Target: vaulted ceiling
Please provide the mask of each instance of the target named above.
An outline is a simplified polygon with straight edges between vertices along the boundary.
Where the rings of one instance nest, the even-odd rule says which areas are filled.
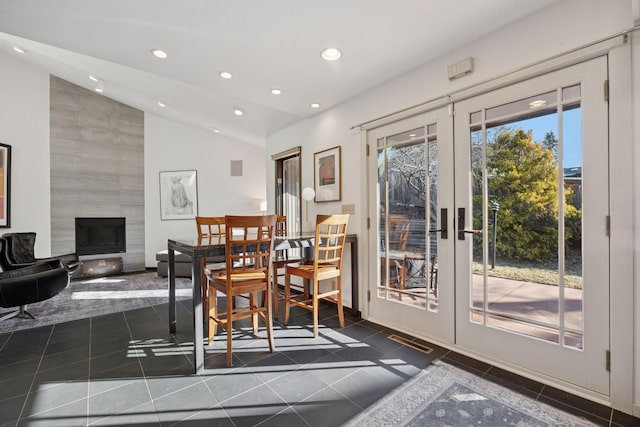
[[[169,118],[241,141],[262,146],[267,136],[419,66],[497,29],[531,14],[557,0],[239,0],[0,0],[0,51],[30,62],[59,77],[91,90],[102,89],[104,95],[150,113]],[[339,48],[343,55],[336,61],[323,61],[320,52],[327,47]],[[160,60],[150,52],[160,48],[169,56]],[[231,72],[232,79],[220,78],[221,71]],[[234,114],[235,108],[244,111],[242,117]],[[271,94],[272,89],[280,89],[280,95]],[[14,50],[14,46],[24,50],[22,54]]]

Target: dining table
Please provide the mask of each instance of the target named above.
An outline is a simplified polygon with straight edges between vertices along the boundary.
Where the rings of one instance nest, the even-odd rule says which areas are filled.
[[[191,257],[192,265],[193,344],[194,366],[196,374],[201,374],[206,372],[205,364],[203,310],[201,291],[203,285],[202,280],[202,273],[203,259],[214,257],[224,258],[225,254],[225,235],[219,236],[176,238],[168,238],[168,276],[169,298],[169,330],[171,334],[175,334],[177,330],[176,308],[175,251]],[[282,250],[301,249],[305,258],[310,260],[313,247],[315,234],[293,233],[287,235],[274,238],[274,250]],[[345,239],[345,243],[349,246],[351,259],[351,290],[352,302],[351,311],[354,316],[360,318],[360,313],[358,306],[358,250],[356,234],[348,234]]]

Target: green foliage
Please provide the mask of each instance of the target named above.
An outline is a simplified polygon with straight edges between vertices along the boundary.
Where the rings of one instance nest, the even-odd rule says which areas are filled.
[[[504,129],[496,134],[495,140],[487,145],[487,170],[489,202],[495,201],[499,204],[496,249],[498,256],[514,260],[545,262],[557,258],[558,232],[558,165],[556,159],[557,141],[552,133],[548,133],[542,143],[533,141],[532,132]],[[579,247],[581,224],[580,211],[573,206],[565,204],[566,234],[568,246]],[[476,182],[481,175],[481,170],[476,170],[471,174],[475,177],[473,207],[480,208],[482,203],[481,182]],[[481,228],[482,216],[474,212],[474,228]],[[490,209],[488,213],[489,230],[492,230],[492,214]],[[565,200],[571,196],[571,189],[566,189]],[[473,161],[474,167],[481,167],[481,162]]]
[[[582,222],[581,211],[568,203],[565,207],[565,237],[567,254],[571,255],[574,253],[580,254],[582,238]]]

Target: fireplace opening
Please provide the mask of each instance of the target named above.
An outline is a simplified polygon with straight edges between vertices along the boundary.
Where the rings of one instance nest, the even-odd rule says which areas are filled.
[[[75,218],[76,253],[79,255],[91,255],[117,253],[122,253],[126,252],[125,226],[125,217],[86,217],[84,218]]]

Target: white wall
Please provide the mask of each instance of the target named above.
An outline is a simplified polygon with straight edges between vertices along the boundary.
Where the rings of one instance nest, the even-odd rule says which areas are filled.
[[[356,214],[350,225],[350,233],[358,233],[361,244],[359,264],[361,281],[360,306],[366,316],[366,303],[364,299],[368,276],[367,263],[366,195],[367,183],[364,151],[365,131],[351,130],[352,126],[462,89],[528,66],[548,58],[614,35],[633,27],[632,0],[617,0],[606,2],[595,0],[566,0],[552,5],[524,22],[516,23],[391,81],[377,87],[340,105],[270,136],[267,141],[268,182],[273,180],[274,170],[270,155],[298,145],[302,145],[302,186],[313,185],[313,153],[340,144],[343,151],[343,203],[356,203]],[[447,81],[446,66],[470,56],[475,58],[475,73],[453,81]],[[320,212],[339,212],[340,203],[310,205],[310,215]],[[616,390],[618,401],[625,401],[624,410],[630,411],[629,395],[631,391],[628,386],[622,395]],[[617,366],[618,371],[615,375],[630,375],[632,368],[628,365],[623,367]],[[626,325],[625,339],[633,339],[632,327]],[[635,374],[636,396],[640,396],[640,379]],[[274,200],[274,189],[268,186],[268,200]],[[615,114],[629,114],[628,119],[638,121],[628,110]],[[626,279],[632,281],[632,269],[628,266]],[[636,355],[636,365],[640,367],[640,356]],[[640,341],[640,332],[636,332],[635,341]],[[638,145],[638,131],[634,142]],[[636,294],[640,288],[635,284]],[[636,189],[636,200],[640,197]],[[639,97],[636,93],[636,105]]]
[[[145,261],[146,267],[156,267],[155,253],[160,250],[167,249],[167,238],[196,237],[195,220],[161,220],[160,215],[159,186],[159,171],[197,170],[197,177],[199,216],[221,216],[227,214],[258,214],[252,200],[266,198],[264,149],[229,139],[221,135],[194,128],[147,113],[145,119]],[[243,160],[243,176],[230,176],[230,160]]]
[[[35,231],[37,235],[35,252],[37,257],[46,257],[51,255],[50,206],[50,166],[49,143],[49,74],[30,65],[6,52],[0,52],[0,143],[11,145],[12,149],[11,180],[11,228],[0,228],[0,233],[27,231]]]

